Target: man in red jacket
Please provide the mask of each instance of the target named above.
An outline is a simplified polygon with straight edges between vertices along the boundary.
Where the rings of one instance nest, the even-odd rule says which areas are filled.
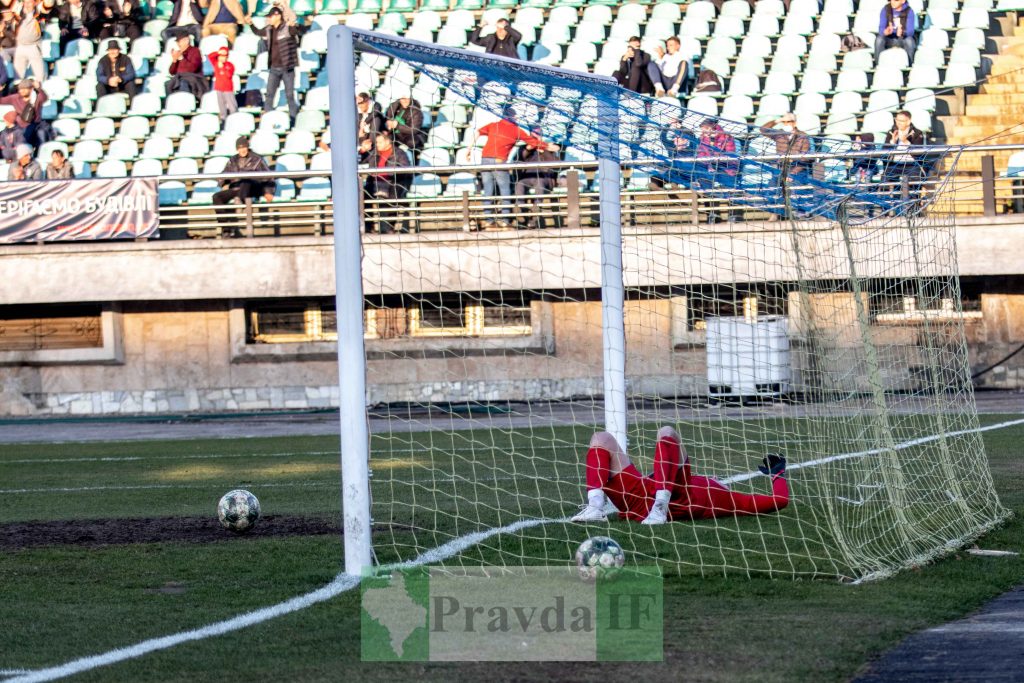
[[[480,136],[486,136],[487,140],[483,148],[481,164],[506,164],[513,147],[520,141],[542,151],[556,151],[560,148],[531,135],[518,126],[515,120],[515,111],[511,108],[507,108],[503,119],[483,126],[476,131],[470,147],[475,146],[476,138]],[[484,205],[487,209],[483,228],[511,228],[511,206],[508,201],[512,193],[511,173],[507,170],[482,171],[483,196],[488,197],[501,197],[501,219],[496,221],[494,213],[490,210],[494,202],[490,199],[484,199]]]
[[[172,77],[167,83],[166,90],[168,95],[174,92],[182,91],[191,93],[199,99],[207,92],[209,88],[203,73],[202,55],[197,47],[191,45],[191,36],[187,33],[180,33],[176,39],[176,46],[172,51],[172,61],[169,71]]]

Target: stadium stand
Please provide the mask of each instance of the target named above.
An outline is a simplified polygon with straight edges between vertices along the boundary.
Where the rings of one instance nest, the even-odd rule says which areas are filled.
[[[47,24],[44,56],[49,74],[44,87],[50,100],[42,113],[81,177],[208,173],[222,167],[238,135],[250,135],[252,149],[267,158],[272,168],[328,170],[330,160],[320,149],[326,138],[328,95],[324,63],[327,28],[336,23],[459,47],[467,46],[467,34],[483,20],[506,17],[523,36],[519,56],[548,64],[608,73],[616,69],[628,36],[640,35],[647,50],[677,34],[693,73],[710,68],[725,80],[723,92],[686,95],[681,101],[692,110],[759,125],[792,109],[802,130],[842,140],[861,132],[886,133],[897,109],[910,109],[915,124],[938,142],[965,142],[985,133],[967,121],[982,104],[969,104],[966,116],[939,126],[937,110],[945,89],[971,85],[983,71],[988,34],[1001,12],[1017,9],[1011,0],[910,0],[918,21],[918,48],[912,62],[901,48],[886,49],[875,64],[872,53],[882,3],[878,0],[791,0],[788,12],[781,0],[723,0],[720,11],[713,2],[618,2],[614,0],[389,0],[292,0],[291,6],[307,29],[301,37],[296,83],[301,110],[292,126],[281,90],[272,110],[264,114],[252,101],[221,123],[213,92],[199,99],[187,92],[164,93],[170,70],[172,41],[161,41],[172,3],[159,0],[138,39],[123,42],[140,79],[139,94],[130,102],[122,95],[97,96],[94,73],[103,53],[98,40],[72,39],[60,54],[56,21]],[[476,158],[463,144],[477,117],[460,102],[450,100],[439,85],[423,77],[416,79],[411,92],[424,109],[429,138],[413,162],[425,170],[412,181],[411,197],[431,197],[477,191],[472,174],[438,175],[427,168]],[[268,59],[259,39],[244,26],[230,52],[239,94],[266,88]],[[395,82],[413,83],[411,68],[366,55],[357,69],[359,88],[368,90],[384,110],[391,103]],[[211,193],[209,182],[183,184],[166,180],[161,187],[161,203],[208,204]],[[277,198],[322,201],[331,190],[321,177],[291,186],[279,182]],[[227,42],[222,36],[208,36],[200,46],[204,57]],[[262,27],[269,4],[250,2],[254,25]],[[842,44],[850,33],[865,47],[846,51]],[[1003,73],[1022,66],[1012,59],[1001,67]],[[51,148],[43,145],[37,152],[43,163]],[[635,189],[646,184],[627,179]]]

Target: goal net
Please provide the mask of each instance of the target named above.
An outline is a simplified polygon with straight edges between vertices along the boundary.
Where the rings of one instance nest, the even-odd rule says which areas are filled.
[[[669,571],[870,579],[931,560],[965,544],[1006,517],[990,478],[973,400],[957,271],[955,233],[945,180],[955,157],[919,185],[915,170],[940,166],[911,148],[881,154],[849,142],[699,114],[675,98],[650,99],[622,89],[610,78],[338,27],[329,42],[339,288],[338,314],[347,567],[426,560],[452,564],[518,565],[569,562],[578,543],[591,535],[612,535],[637,564],[658,563]],[[579,525],[567,521],[586,500],[584,456],[594,431],[608,429],[641,472],[651,472],[656,430],[665,424],[678,430],[695,474],[709,476],[739,493],[769,493],[770,482],[756,470],[766,453],[781,453],[789,462],[790,504],[777,513],[678,520],[656,527],[618,519]],[[417,172],[377,177],[404,186],[396,195],[358,194],[367,176],[354,176],[355,137],[369,110],[412,99],[425,118],[419,141],[392,135]],[[475,132],[501,119],[515,123],[527,149],[556,145],[557,170],[523,167],[505,183],[500,170],[483,180],[484,197],[474,183],[485,173],[448,167],[486,163],[495,141]],[[424,233],[418,239],[361,237],[359,201],[369,229],[394,212],[393,229],[425,220],[530,225],[547,217],[540,230]],[[883,183],[883,164],[903,164],[898,182]],[[409,124],[405,102],[383,119]],[[353,94],[368,93],[372,102],[355,112]],[[575,202],[579,225],[563,219]]]

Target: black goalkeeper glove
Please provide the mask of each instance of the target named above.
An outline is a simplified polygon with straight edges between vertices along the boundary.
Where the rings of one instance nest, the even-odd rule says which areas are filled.
[[[786,460],[781,454],[769,454],[763,459],[762,464],[758,466],[758,470],[765,475],[775,475],[784,474],[786,467]]]

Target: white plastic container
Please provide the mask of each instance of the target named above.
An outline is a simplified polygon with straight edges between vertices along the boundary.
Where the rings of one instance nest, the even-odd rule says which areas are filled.
[[[787,330],[787,319],[783,316],[766,316],[750,321],[742,317],[711,317],[706,320],[706,339],[708,392],[711,399],[731,398],[780,397],[790,392],[791,379],[790,348]]]

